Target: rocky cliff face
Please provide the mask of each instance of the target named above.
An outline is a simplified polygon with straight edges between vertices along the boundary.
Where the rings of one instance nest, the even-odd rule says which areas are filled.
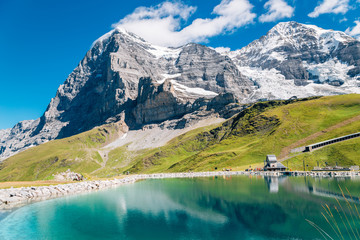
[[[170,80],[166,80],[161,84],[155,82],[150,78],[141,78],[139,83],[138,92],[137,104],[133,111],[136,121],[136,123],[141,124],[156,122],[160,122],[165,120],[183,116],[185,113],[190,112],[191,108],[191,103],[177,98],[176,95],[174,86]]]
[[[181,51],[175,63],[176,71],[182,74],[178,78],[174,78],[183,84],[190,87],[196,87],[219,93],[231,92],[236,96],[241,99],[247,98],[252,91],[254,85],[249,79],[242,75],[232,60],[228,57],[220,54],[214,50],[198,44],[187,44]]]
[[[0,133],[0,156],[8,156],[14,153],[21,151],[30,147],[38,145],[45,142],[49,140],[46,136],[40,135],[33,137],[30,136],[35,130],[39,123],[39,119],[35,120],[28,120],[22,121],[16,124],[13,128],[9,129],[1,130]]]
[[[40,144],[53,139],[67,137],[90,129],[106,122],[117,121],[123,121],[131,128],[136,128],[143,124],[163,121],[168,119],[181,117],[185,114],[193,111],[193,103],[200,98],[212,98],[229,90],[238,96],[245,96],[250,90],[239,93],[237,89],[250,89],[252,83],[246,78],[241,76],[236,67],[228,57],[222,56],[210,48],[196,44],[192,44],[177,49],[154,46],[140,38],[124,30],[116,29],[97,40],[80,63],[60,87],[41,118],[28,124],[26,128],[15,126],[12,130],[0,131],[1,146],[0,155],[2,159],[28,147]],[[180,62],[189,62],[189,66],[183,76]],[[234,81],[241,86],[230,87]],[[189,55],[195,57],[190,62]],[[228,69],[222,68],[229,65]]]
[[[218,53],[214,49],[201,45],[191,43],[179,48],[170,48],[155,46],[124,30],[116,29],[98,39],[79,64],[60,87],[42,117],[34,121],[24,121],[9,129],[0,131],[0,159],[6,158],[29,147],[40,144],[53,139],[66,137],[79,133],[108,122],[122,121],[131,129],[137,129],[146,124],[157,124],[168,119],[180,119],[190,113],[200,116],[202,111],[215,111],[219,116],[228,117],[235,113],[239,102],[253,102],[259,99],[271,99],[348,93],[355,92],[359,93],[360,49],[360,42],[348,36],[344,33],[292,22],[278,24],[264,36],[240,50],[226,53]]]
[[[220,117],[231,116],[231,112],[238,107],[238,101],[233,93],[226,93],[217,95],[212,92],[207,92],[203,90],[206,94],[201,94],[202,92],[185,95],[173,82],[173,80],[166,80],[160,84],[154,81],[150,78],[140,78],[138,90],[138,97],[136,102],[136,106],[132,111],[138,125],[153,123],[159,123],[163,121],[179,118],[189,113],[197,111],[212,111],[218,113]],[[199,88],[191,88],[194,89],[201,89]]]

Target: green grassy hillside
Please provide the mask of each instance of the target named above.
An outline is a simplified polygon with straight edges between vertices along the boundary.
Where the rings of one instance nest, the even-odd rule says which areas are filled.
[[[354,139],[348,140],[324,147],[316,151],[302,154],[285,161],[282,163],[290,169],[295,169],[304,170],[304,165],[306,170],[312,170],[316,166],[325,167],[326,163],[331,166],[335,166],[337,162],[338,166],[345,166],[360,165],[360,138],[356,138]]]
[[[144,173],[190,171],[202,171],[225,168],[244,169],[253,166],[261,166],[266,154],[275,154],[284,158],[290,158],[283,163],[294,169],[303,169],[303,159],[311,167],[316,165],[318,160],[323,165],[327,159],[328,164],[336,163],[345,165],[360,165],[359,152],[358,147],[360,139],[356,139],[332,145],[311,153],[296,155],[291,155],[289,149],[360,131],[360,122],[357,118],[360,114],[360,95],[351,94],[337,96],[303,99],[292,101],[272,101],[256,103],[222,124],[196,129],[171,140],[168,144],[160,148],[137,151],[128,151],[126,146],[115,149],[109,152],[106,164],[102,163],[102,159],[98,151],[102,146],[116,138],[118,129],[116,125],[103,126],[69,138],[54,141],[35,147],[9,158],[1,165],[0,180],[31,180],[51,178],[51,174],[69,169],[85,174],[89,177],[105,177],[114,176],[128,171],[132,173]]]
[[[354,117],[360,114],[360,95],[347,95],[324,97],[317,99],[305,99],[293,102],[283,101],[274,101],[258,103],[218,127],[202,132],[191,137],[181,136],[185,140],[177,139],[168,145],[154,152],[141,154],[137,157],[138,161],[127,170],[132,172],[187,171],[201,171],[227,167],[235,169],[242,169],[256,165],[261,166],[266,154],[274,154],[279,155],[284,148],[313,134],[324,131],[331,127]],[[359,131],[358,122],[340,127],[307,142],[314,143],[321,140]],[[354,157],[353,161],[360,164],[359,160]]]
[[[118,136],[119,126],[116,124],[108,124],[68,138],[51,141],[36,147],[31,148],[3,161],[0,166],[0,180],[4,181],[37,180],[52,179],[52,174],[65,171],[68,169],[87,175],[93,171],[101,167],[103,160],[97,150],[100,147],[112,141]]]

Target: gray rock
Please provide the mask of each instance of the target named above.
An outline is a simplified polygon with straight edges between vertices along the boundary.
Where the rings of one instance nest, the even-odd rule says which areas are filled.
[[[254,84],[240,73],[233,61],[228,57],[220,54],[214,50],[202,45],[192,43],[183,47],[181,52],[175,63],[176,71],[182,74],[180,77],[174,78],[183,84],[190,87],[197,87],[218,93],[223,93],[230,92],[239,98],[246,98],[252,90]]]
[[[135,119],[137,124],[143,124],[155,122],[161,122],[170,119],[180,117],[191,111],[191,106],[190,102],[182,101],[176,97],[175,89],[173,85],[169,80],[165,80],[164,83],[160,84],[156,83],[150,78],[141,78],[139,82],[137,104],[133,111]]]
[[[73,172],[69,169],[67,171],[55,174],[53,174],[54,178],[54,180],[61,181],[80,181],[84,180],[84,178],[82,174]]]

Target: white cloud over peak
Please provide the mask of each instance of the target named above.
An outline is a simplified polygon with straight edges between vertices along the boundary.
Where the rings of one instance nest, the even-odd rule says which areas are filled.
[[[353,37],[358,39],[359,41],[360,39],[360,21],[358,20],[356,20],[355,22],[354,20],[355,26],[351,28],[352,27],[347,28],[345,32],[346,33],[351,36],[353,36]]]
[[[292,17],[294,12],[294,8],[290,6],[283,0],[269,0],[264,4],[264,8],[268,10],[268,12],[260,16],[259,19],[260,22],[271,22],[284,18],[288,18]]]
[[[313,11],[307,15],[312,18],[315,18],[322,14],[329,13],[333,13],[338,14],[340,13],[345,14],[349,9],[349,0],[323,0],[318,6],[317,5]]]
[[[182,26],[196,10],[196,7],[186,5],[179,2],[164,2],[158,5],[151,7],[137,7],[134,12],[128,15],[117,23],[112,25],[115,28],[123,28],[138,35],[148,41],[155,44],[163,46],[180,46],[190,42],[203,42],[211,37],[233,31],[252,22],[257,15],[251,12],[253,5],[247,0],[222,0],[213,10],[212,14],[217,16],[213,18],[197,18],[185,27]]]

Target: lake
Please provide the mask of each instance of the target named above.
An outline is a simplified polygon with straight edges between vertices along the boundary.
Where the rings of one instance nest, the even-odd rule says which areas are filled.
[[[360,195],[360,179],[340,178],[283,177],[240,176],[222,177],[147,180],[106,190],[34,203],[12,211],[0,213],[0,239],[154,239],[250,239],[324,239],[316,228],[310,225],[305,219],[311,220],[336,240],[337,236],[321,214],[323,204],[328,204],[338,224],[341,234],[347,239],[357,234],[360,224],[359,218],[356,214],[356,207],[360,208],[358,200],[352,201],[349,194],[357,199]],[[336,215],[334,207],[340,203],[346,215],[342,215],[343,220],[347,217],[350,225],[346,229],[341,222],[341,218]],[[349,204],[344,199],[339,188],[350,190],[344,194]]]

